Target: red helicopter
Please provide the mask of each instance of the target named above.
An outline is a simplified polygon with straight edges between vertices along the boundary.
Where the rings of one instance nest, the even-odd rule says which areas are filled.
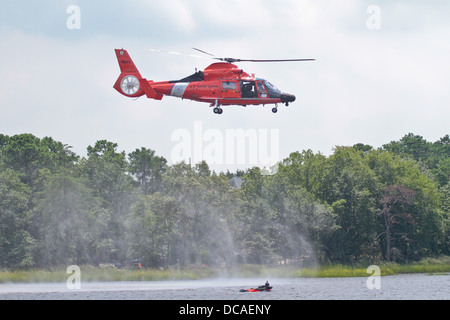
[[[128,97],[139,97],[145,95],[149,98],[159,100],[165,95],[209,103],[215,114],[222,114],[223,110],[220,106],[231,105],[238,106],[276,104],[272,109],[273,114],[277,112],[278,103],[283,103],[287,106],[295,100],[295,95],[283,93],[267,80],[258,78],[245,72],[232,63],[239,62],[275,62],[298,61],[312,61],[316,59],[293,59],[271,60],[255,60],[228,58],[218,58],[211,54],[196,48],[192,48],[198,51],[211,56],[215,59],[221,61],[212,64],[202,71],[197,71],[193,74],[179,80],[156,82],[143,78],[126,50],[122,49],[115,49],[116,54],[121,72],[113,87],[120,93]]]

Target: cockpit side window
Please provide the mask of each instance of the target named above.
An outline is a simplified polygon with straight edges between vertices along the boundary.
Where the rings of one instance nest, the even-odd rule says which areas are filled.
[[[223,80],[222,85],[223,90],[236,90],[237,86],[235,81],[224,81]]]
[[[264,80],[264,84],[267,90],[270,97],[273,98],[279,98],[281,94],[281,91],[274,85],[268,81],[266,80]]]

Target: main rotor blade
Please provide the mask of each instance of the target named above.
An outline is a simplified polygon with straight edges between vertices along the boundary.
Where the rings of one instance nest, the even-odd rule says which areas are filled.
[[[152,49],[147,49],[150,51],[154,53],[161,53],[175,55],[185,56],[199,58],[206,59],[208,58],[199,55],[189,54],[180,53],[180,52],[164,50],[156,49],[150,48]]]
[[[315,59],[242,59],[226,57],[227,58],[221,58],[217,57],[213,54],[197,48],[193,47],[192,48],[192,49],[202,53],[209,56],[213,59],[230,63],[239,62],[285,62],[308,61],[315,61]],[[183,54],[178,52],[161,50],[155,49],[149,49],[150,51],[160,53],[165,53],[179,55],[185,55]],[[206,58],[196,55],[188,55],[188,56],[200,58]]]
[[[238,59],[240,63],[241,62],[285,62],[302,61],[315,61],[315,59],[262,59],[264,60],[252,59],[247,60],[245,59]]]
[[[206,54],[207,55],[211,55],[209,56],[215,57],[215,55],[199,49],[197,48],[193,48],[195,47],[191,48],[202,53]]]
[[[315,61],[315,59],[243,59],[231,58],[227,57],[229,58],[212,58],[214,59],[222,61],[225,61],[229,63],[240,62],[287,62],[306,61]]]

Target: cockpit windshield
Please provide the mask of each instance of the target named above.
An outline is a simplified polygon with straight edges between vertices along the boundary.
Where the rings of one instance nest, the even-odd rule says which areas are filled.
[[[276,98],[280,97],[281,93],[281,91],[274,85],[268,81],[267,80],[263,80],[264,82],[264,84],[268,92],[270,97],[272,98]]]

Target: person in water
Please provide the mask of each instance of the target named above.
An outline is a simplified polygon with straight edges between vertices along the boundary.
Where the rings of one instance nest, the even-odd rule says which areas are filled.
[[[267,291],[271,291],[272,287],[270,285],[268,281],[265,281],[267,282],[263,285],[257,287],[259,288],[244,289],[240,289],[240,292],[258,292]]]
[[[271,288],[269,283],[266,279],[266,281],[265,285],[259,286],[258,288],[262,289],[266,289],[266,290]]]

